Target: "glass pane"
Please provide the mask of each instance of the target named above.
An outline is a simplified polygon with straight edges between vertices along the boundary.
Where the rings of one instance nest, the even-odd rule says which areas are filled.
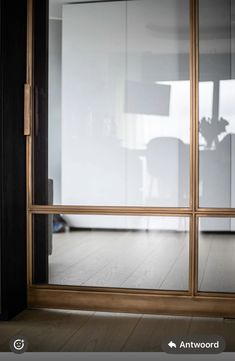
[[[52,216],[42,215],[35,215],[34,219],[35,249],[39,251],[35,255],[35,283],[48,283],[52,284],[131,288],[171,290],[187,290],[189,275],[189,219],[184,217],[151,217],[129,216],[96,216],[74,215],[56,215]],[[42,232],[44,222],[44,236]],[[44,254],[41,253],[44,248]]]
[[[199,224],[199,291],[212,292],[235,292],[235,276],[234,278],[235,270],[235,218],[201,218]]]
[[[226,208],[235,207],[235,106],[234,102],[235,86],[235,0],[200,0],[200,25],[199,29],[200,43],[200,68],[199,103],[199,118],[200,122],[199,131],[200,161],[200,207],[224,207]]]
[[[50,1],[49,40],[49,94],[48,173],[51,180],[49,194],[50,202],[58,204],[154,206],[185,207],[189,205],[189,159],[190,105],[189,60],[189,0],[155,0],[80,2],[74,3],[70,1]],[[35,201],[38,202],[39,194],[35,194]]]

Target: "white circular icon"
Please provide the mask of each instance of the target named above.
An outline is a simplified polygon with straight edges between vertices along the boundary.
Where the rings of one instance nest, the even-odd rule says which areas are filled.
[[[28,344],[27,339],[23,336],[22,336],[19,335],[14,337],[10,340],[9,344],[11,351],[15,353],[23,353],[27,350]]]
[[[18,351],[21,351],[24,347],[25,343],[23,339],[16,339],[13,344],[14,348]]]

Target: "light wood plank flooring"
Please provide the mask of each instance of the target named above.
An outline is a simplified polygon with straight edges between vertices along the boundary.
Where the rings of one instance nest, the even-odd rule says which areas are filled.
[[[87,231],[82,231],[53,235],[53,253],[49,258],[49,280],[51,284],[115,287],[174,290],[188,290],[189,238],[188,232],[144,231]],[[203,291],[226,292],[235,292],[235,236],[231,234],[209,234],[201,233],[199,239],[199,289]]]
[[[227,346],[226,351],[235,352],[235,320],[230,320],[206,318],[176,317],[144,315],[103,313],[99,312],[66,311],[50,310],[27,310],[9,322],[0,322],[0,352],[9,351],[9,341],[13,336],[20,335],[27,337],[29,344],[29,351],[36,352],[53,352],[62,351],[66,352],[91,351],[109,352],[107,351],[142,352],[161,352],[161,343],[164,338],[172,335],[199,335],[211,334],[221,335],[225,337]]]

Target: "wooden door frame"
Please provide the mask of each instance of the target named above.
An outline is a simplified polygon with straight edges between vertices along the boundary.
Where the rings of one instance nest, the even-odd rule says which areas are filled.
[[[199,60],[198,31],[199,15],[198,17],[199,0],[190,0],[190,6],[190,119],[190,203],[188,208],[140,207],[113,207],[91,206],[54,206],[33,204],[33,140],[32,131],[34,126],[35,110],[33,105],[26,110],[26,121],[30,118],[30,125],[27,124],[25,133],[27,141],[27,214],[28,268],[28,303],[29,307],[63,308],[68,309],[147,313],[158,313],[167,314],[235,317],[235,293],[207,293],[198,291],[198,217],[235,217],[235,209],[216,209],[199,207],[199,190],[198,117],[198,93],[199,75],[198,66]],[[96,215],[126,215],[135,216],[140,215],[190,217],[189,262],[189,291],[175,292],[169,291],[90,287],[76,286],[46,285],[39,285],[33,284],[33,216],[37,214],[54,214],[52,213]],[[28,36],[27,65],[27,85],[30,90],[30,101],[26,103],[34,105],[34,72],[33,51],[34,47],[33,30],[33,3],[39,1],[46,4],[46,0],[28,0]]]

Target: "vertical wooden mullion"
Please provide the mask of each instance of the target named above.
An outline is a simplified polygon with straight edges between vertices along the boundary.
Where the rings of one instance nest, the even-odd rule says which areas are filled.
[[[28,286],[32,285],[32,266],[33,262],[32,255],[32,216],[29,210],[32,205],[32,131],[33,127],[32,116],[32,107],[31,105],[30,121],[31,125],[30,127],[31,131],[29,135],[26,136],[26,203],[27,211],[26,209],[27,231],[27,282]],[[31,92],[31,104],[33,104],[32,94],[33,82],[33,68],[32,70],[33,62],[33,0],[27,0],[27,48],[26,83],[30,86]]]
[[[190,161],[190,205],[192,210],[192,214],[190,226],[190,268],[189,277],[190,281],[189,288],[191,295],[195,296],[197,292],[198,269],[197,265],[198,261],[198,248],[197,241],[198,225],[196,213],[199,207],[199,181],[198,158],[198,82],[198,12],[198,4],[199,0],[190,0],[190,90],[191,128]]]
[[[192,211],[195,212],[199,209],[199,181],[198,158],[198,90],[199,86],[198,81],[198,19],[198,0],[191,0],[190,19],[190,34],[191,32],[190,41],[190,70],[191,92],[191,158],[190,156],[191,163],[190,167],[191,171],[191,203]]]
[[[195,91],[195,101],[194,99],[195,107],[194,111],[195,133],[195,147],[194,151],[195,155],[195,206],[194,211],[196,212],[199,208],[199,0],[195,0],[195,4],[194,17],[195,17],[194,24],[194,68],[195,66],[194,72],[195,80],[194,78],[195,84],[194,83]],[[198,216],[194,213],[193,218],[194,216],[194,276],[193,291],[193,295],[196,295],[198,291],[198,255],[199,251],[198,240]]]

